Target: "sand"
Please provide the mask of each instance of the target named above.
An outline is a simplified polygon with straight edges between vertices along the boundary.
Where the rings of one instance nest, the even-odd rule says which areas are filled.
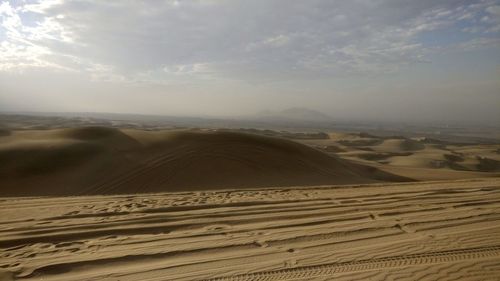
[[[416,183],[383,183],[363,185],[300,187],[263,189],[179,192],[150,194],[66,197],[4,198],[0,202],[0,276],[7,280],[14,278],[18,280],[196,280],[498,280],[500,273],[500,178]]]
[[[356,163],[373,167],[383,171],[417,181],[440,180],[448,180],[485,177],[500,177],[500,144],[462,143],[456,143],[425,138],[406,138],[401,136],[383,137],[362,133],[331,133],[329,139],[299,140],[303,143],[314,147],[328,154]]]
[[[265,130],[217,130],[209,129],[157,130],[153,131],[90,126],[73,128],[34,130],[5,130],[0,136],[0,196],[19,196],[119,194],[235,188],[290,186],[306,186],[328,184],[351,184],[358,183],[445,180],[500,176],[500,144],[475,143],[463,144],[424,138],[407,138],[400,136],[388,136],[382,137],[364,133],[294,133]]]
[[[0,139],[0,196],[86,195],[97,194],[118,194],[234,188],[305,185],[366,183],[382,181],[410,181],[410,179],[359,163],[353,163],[291,140],[245,133],[214,130],[166,130],[160,131],[126,130],[102,127],[83,127],[65,129],[13,131]]]
[[[146,130],[92,127],[35,130],[0,130],[0,280],[214,280],[500,280],[500,148],[498,144],[474,143],[464,144],[418,138],[384,137],[361,133],[318,133],[298,134],[270,131],[194,129]]]

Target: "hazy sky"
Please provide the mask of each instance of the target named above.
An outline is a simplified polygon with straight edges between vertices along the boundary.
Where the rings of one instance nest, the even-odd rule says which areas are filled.
[[[15,0],[0,2],[0,110],[42,111],[119,112],[176,115],[246,115],[266,109],[275,110],[299,106],[319,110],[340,120],[465,121],[500,125],[500,1],[378,0],[240,0],[155,1],[55,0]]]

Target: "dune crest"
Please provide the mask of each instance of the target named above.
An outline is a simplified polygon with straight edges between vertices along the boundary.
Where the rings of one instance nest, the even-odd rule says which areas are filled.
[[[208,130],[146,131],[93,127],[79,128],[39,131],[33,134],[24,133],[10,136],[0,147],[0,158],[8,164],[3,166],[0,171],[4,176],[1,181],[3,195],[70,195],[93,194],[115,194],[231,188],[302,185],[368,183],[379,180],[390,181],[407,180],[373,168],[351,163],[302,144],[284,139],[235,132]]]

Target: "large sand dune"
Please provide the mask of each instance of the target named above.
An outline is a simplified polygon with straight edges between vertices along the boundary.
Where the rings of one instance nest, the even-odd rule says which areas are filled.
[[[211,191],[130,195],[28,198],[6,198],[0,201],[0,275],[6,280],[123,280],[390,280],[498,280],[500,273],[500,179],[485,179],[426,183],[384,184],[350,186]]]
[[[206,130],[157,131],[123,130],[100,127],[84,127],[71,129],[14,131],[0,139],[0,176],[1,195],[14,196],[104,194],[119,194],[145,192],[177,191],[199,189],[303,185],[364,183],[379,181],[403,181],[408,179],[383,172],[376,168],[355,164],[290,140],[241,133]]]

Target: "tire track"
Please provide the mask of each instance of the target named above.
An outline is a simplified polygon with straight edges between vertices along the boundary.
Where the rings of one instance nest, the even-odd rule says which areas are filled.
[[[170,160],[174,159],[175,157],[172,152],[169,152],[153,157],[147,160],[136,167],[129,170],[124,171],[120,174],[116,175],[111,179],[91,186],[84,190],[80,195],[87,194],[93,192],[108,192],[114,188],[118,186],[126,183],[142,175],[147,173],[151,170],[159,167]]]
[[[398,279],[411,280],[429,278],[451,280],[466,276],[476,280],[495,280],[500,271],[493,263],[500,263],[500,192],[500,188],[487,187],[499,180],[489,180],[475,186],[475,181],[462,185],[455,182],[439,183],[419,183],[391,185],[294,187],[262,189],[159,193],[143,195],[124,195],[51,198],[21,198],[0,202],[1,221],[0,234],[0,270],[11,272],[22,280],[84,280],[123,280],[284,280],[364,280],[370,278],[375,280]],[[162,162],[172,159],[166,158],[150,165],[145,174],[132,174],[132,179],[120,178],[115,184],[134,182],[163,168]],[[36,211],[34,218],[25,216],[29,210]],[[155,183],[169,177],[162,174],[156,178]]]
[[[260,272],[208,279],[204,279],[204,281],[230,281],[257,280],[261,281],[284,280],[298,280],[332,275],[338,273],[354,271],[366,271],[389,268],[417,266],[426,264],[449,263],[467,260],[495,258],[500,256],[500,246],[493,246],[489,247],[484,247],[434,252],[381,258],[319,265],[299,267],[295,268]]]

